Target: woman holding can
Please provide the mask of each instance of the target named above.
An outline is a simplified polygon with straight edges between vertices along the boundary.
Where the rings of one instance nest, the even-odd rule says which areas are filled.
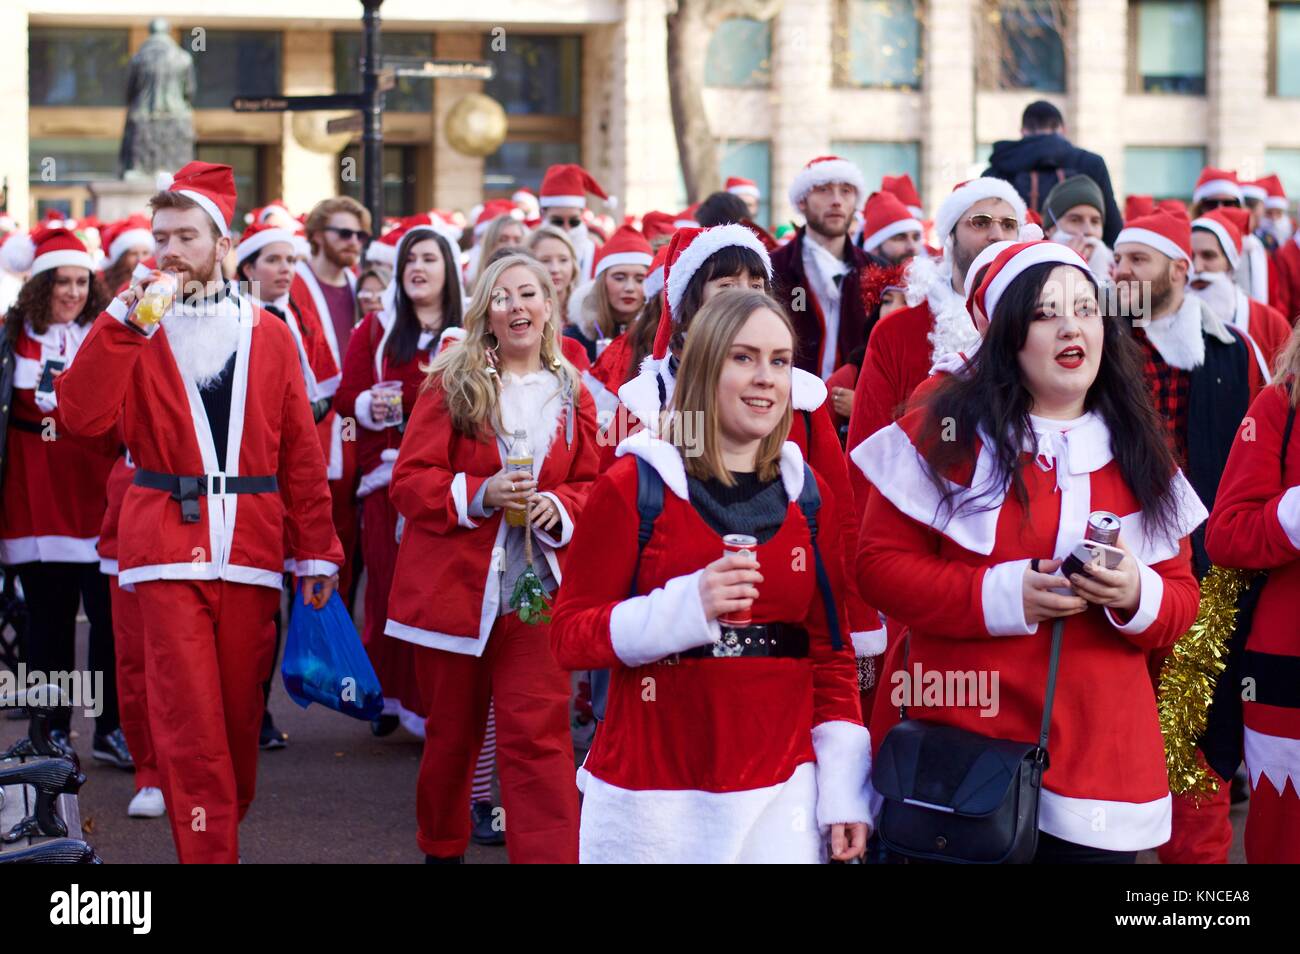
[[[605,718],[579,776],[584,792],[579,855],[583,862],[817,862],[827,855],[844,861],[863,853],[870,814],[867,798],[870,740],[861,722],[853,650],[848,638],[837,501],[788,439],[791,423],[792,328],[779,305],[763,292],[733,290],[706,304],[685,343],[671,408],[677,429],[660,438],[645,429],[622,442],[617,461],[598,482],[571,547],[572,564],[589,570],[569,577],[555,610],[550,639],[561,666],[612,669]],[[649,488],[658,488],[658,514],[639,508]],[[699,442],[681,439],[693,427]]]
[[[1156,702],[1145,664],[1150,651],[1171,645],[1192,623],[1199,603],[1187,536],[1207,515],[1172,458],[1142,381],[1140,357],[1130,335],[1098,306],[1096,280],[1076,252],[1056,243],[1012,244],[998,253],[968,302],[971,312],[991,319],[983,343],[964,374],[948,376],[914,409],[851,453],[872,484],[859,544],[858,573],[864,596],[911,631],[891,649],[886,668],[894,691],[877,693],[870,724],[879,743],[897,720],[902,702],[912,716],[996,739],[1037,740],[1045,709],[1054,620],[1064,620],[1038,820],[1037,862],[1132,863],[1137,851],[1158,846],[1170,837],[1171,804]],[[984,690],[938,698],[908,686],[951,672],[984,678]],[[1058,570],[1086,539],[1098,558],[1067,577]],[[1117,514],[1120,532],[1109,550]]]

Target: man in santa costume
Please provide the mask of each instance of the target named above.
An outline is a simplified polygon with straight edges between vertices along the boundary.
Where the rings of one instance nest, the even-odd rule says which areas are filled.
[[[587,195],[592,194],[601,199],[609,199],[600,185],[587,171],[577,164],[559,164],[548,167],[544,175],[540,190],[539,202],[543,222],[566,231],[574,245],[579,258],[579,276],[583,281],[592,278],[596,248],[596,244],[590,236],[583,214],[587,211]]]
[[[1025,204],[1010,182],[993,178],[980,178],[959,184],[941,205],[935,221],[936,232],[944,242],[944,258],[938,263],[925,256],[914,257],[908,270],[906,297],[909,307],[881,319],[873,329],[863,365],[856,382],[847,446],[850,450],[897,418],[915,387],[925,379],[938,358],[969,349],[978,339],[966,307],[965,282],[968,269],[980,251],[993,243],[1017,238],[1025,217]],[[867,482],[858,468],[849,469],[859,518],[866,503]]]
[[[861,236],[860,246],[876,266],[891,266],[903,263],[925,252],[923,237],[924,225],[893,193],[882,191],[871,194],[864,207],[865,220]]]
[[[862,174],[854,163],[834,155],[813,158],[793,179],[788,192],[790,203],[805,217],[806,225],[797,229],[794,237],[771,256],[775,295],[790,316],[796,332],[796,366],[826,380],[865,340],[865,316],[860,294],[860,272],[868,263],[867,255],[848,241],[854,213],[866,191]]]
[[[1193,257],[1191,224],[1185,216],[1162,210],[1126,223],[1115,244],[1118,305],[1133,322],[1133,333],[1145,356],[1144,373],[1176,457],[1207,510],[1212,510],[1222,472],[1235,436],[1251,402],[1265,382],[1249,336],[1217,316],[1201,298],[1186,293],[1187,276]],[[1224,786],[1200,805],[1190,796],[1174,796],[1172,839],[1158,850],[1163,863],[1226,863],[1232,839],[1228,786]],[[1200,579],[1209,569],[1203,524],[1192,533],[1193,568]],[[1152,654],[1153,679],[1163,661],[1163,654]]]
[[[1300,231],[1295,230],[1293,223],[1287,213],[1287,199],[1278,182],[1277,195],[1270,195],[1268,220],[1273,223],[1266,228],[1272,231],[1277,241],[1277,248],[1271,259],[1274,267],[1274,278],[1271,290],[1275,295],[1269,300],[1293,326],[1300,315]]]
[[[1280,179],[1276,174],[1271,174],[1257,181],[1254,185],[1262,189],[1264,194],[1258,220],[1255,224],[1255,233],[1271,256],[1291,237],[1294,230],[1293,224],[1288,214],[1289,204],[1286,194]],[[1270,295],[1273,289],[1271,285]]]
[[[1192,217],[1197,218],[1218,208],[1245,208],[1245,194],[1235,171],[1206,167],[1200,174],[1192,195]],[[1268,257],[1262,243],[1249,232],[1243,236],[1242,260],[1235,270],[1235,281],[1248,296],[1265,304],[1269,303]]]
[[[253,800],[265,678],[274,648],[273,617],[280,600],[286,531],[305,597],[322,607],[334,588],[343,553],[330,521],[330,497],[294,342],[289,330],[221,279],[220,263],[230,249],[229,223],[237,200],[232,168],[192,161],[150,201],[159,266],[176,276],[181,290],[158,322],[140,311],[141,285],[126,289],[95,322],[77,363],[55,383],[66,426],[73,434],[104,435],[119,425],[137,467],[122,505],[119,539],[119,585],[135,589],[143,621],[149,718],[176,848],[181,862],[237,862],[238,825]]]
[[[749,213],[748,217],[752,220],[756,220],[759,212],[759,204],[761,197],[761,191],[754,180],[737,176],[732,176],[727,179],[724,187],[727,192],[741,198],[745,203]]]
[[[1188,291],[1206,303],[1220,319],[1233,325],[1249,336],[1264,379],[1268,380],[1275,357],[1291,336],[1291,326],[1276,309],[1248,297],[1234,281],[1234,274],[1243,259],[1243,234],[1248,225],[1248,214],[1245,210],[1225,207],[1205,214],[1192,222],[1193,267],[1188,276]]]

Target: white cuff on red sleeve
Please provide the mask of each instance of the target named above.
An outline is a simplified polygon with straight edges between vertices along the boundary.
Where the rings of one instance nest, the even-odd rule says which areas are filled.
[[[468,529],[474,529],[479,525],[470,518],[469,501],[467,493],[467,475],[463,472],[459,472],[453,478],[450,489],[457,515],[458,525]]]
[[[856,657],[867,657],[880,655],[886,649],[887,632],[883,626],[874,630],[862,632],[852,632],[851,637]]]
[[[818,793],[816,811],[819,825],[825,827],[833,824],[865,822],[869,824],[872,819],[870,800],[871,745],[869,731],[863,726],[845,721],[829,721],[813,727],[812,738],[816,759]]]
[[[1292,546],[1300,551],[1300,485],[1290,488],[1284,493],[1278,507],[1278,519]]]
[[[1164,583],[1161,576],[1145,564],[1138,563],[1140,582],[1139,604],[1131,619],[1126,623],[1121,625],[1110,607],[1104,607],[1107,618],[1116,629],[1126,634],[1135,635],[1144,632],[1157,618],[1163,597]]]
[[[552,531],[535,530],[535,536],[548,546],[554,549],[567,545],[573,536],[574,525],[572,520],[559,497],[555,494],[550,492],[541,492],[540,496],[545,497],[553,501],[559,514],[560,520],[557,534]]]
[[[651,663],[674,653],[716,642],[721,638],[721,628],[716,620],[706,620],[699,590],[702,569],[691,574],[673,578],[648,594],[632,597],[617,604],[612,611],[610,621],[610,636],[612,649],[625,666],[634,667]]]
[[[1023,589],[1025,572],[1032,561],[1028,559],[998,563],[987,570],[982,582],[982,599],[985,627],[991,636],[1030,635],[1038,630],[1037,624],[1030,625],[1025,619]]]
[[[331,576],[339,572],[339,566],[327,560],[308,559],[310,560],[294,560],[293,574],[298,577],[319,576]]]
[[[374,422],[372,415],[373,394],[367,390],[359,393],[355,403],[355,418],[358,424],[369,430],[376,431],[383,431],[386,425]]]

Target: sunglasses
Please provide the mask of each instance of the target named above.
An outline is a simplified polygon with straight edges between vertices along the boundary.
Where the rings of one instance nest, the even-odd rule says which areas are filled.
[[[582,219],[578,216],[569,217],[568,219],[558,216],[551,216],[548,221],[550,225],[561,228],[576,228],[582,225]]]
[[[978,232],[984,232],[989,230],[996,221],[1004,232],[1018,233],[1019,228],[1019,221],[1014,217],[996,217],[982,212],[968,217],[964,220],[972,229]]]
[[[370,234],[363,230],[356,230],[345,228],[326,226],[325,231],[332,232],[337,235],[339,239],[346,242],[355,238],[360,242],[365,242],[369,240]]]
[[[1222,207],[1240,208],[1241,204],[1240,201],[1234,198],[1228,198],[1218,199],[1210,198],[1201,200],[1200,204],[1203,211],[1210,211]]]

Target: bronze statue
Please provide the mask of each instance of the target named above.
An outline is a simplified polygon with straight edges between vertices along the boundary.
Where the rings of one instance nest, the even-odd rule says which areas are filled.
[[[194,158],[194,134],[191,102],[196,88],[193,57],[173,40],[166,20],[156,19],[150,23],[150,35],[130,61],[127,94],[128,107],[119,160],[124,177],[151,177],[158,171],[173,172]]]

